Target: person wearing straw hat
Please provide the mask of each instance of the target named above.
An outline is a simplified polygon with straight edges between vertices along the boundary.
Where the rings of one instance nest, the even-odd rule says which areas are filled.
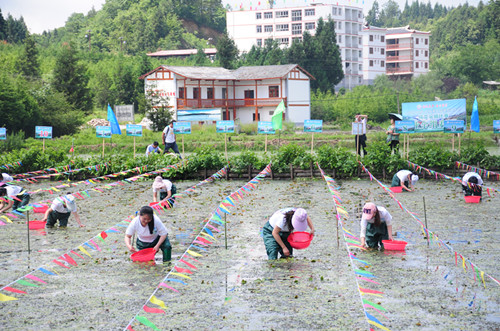
[[[401,186],[404,190],[411,192],[409,191],[414,191],[414,186],[419,179],[418,175],[415,174],[408,170],[400,170],[393,176],[392,180],[391,187],[397,187]]]
[[[391,226],[392,216],[383,206],[377,206],[372,202],[364,204],[360,226],[361,230],[360,231],[361,246],[378,249],[379,245],[383,250],[383,245],[382,240],[393,240],[392,231],[392,224]]]
[[[69,193],[65,196],[61,197],[55,199],[45,213],[45,214],[41,221],[47,221],[46,228],[53,228],[57,221],[59,221],[59,228],[66,228],[71,213],[73,213],[80,227],[84,227],[84,224],[82,224],[78,213],[76,204],[74,196]]]
[[[478,173],[474,172],[468,172],[463,176],[462,181],[462,186],[463,192],[465,196],[478,196],[482,197],[482,189],[483,181],[481,177]]]
[[[14,199],[8,199],[0,200],[0,213],[5,212],[12,207],[14,211],[19,212],[16,210],[25,206],[29,203],[30,199],[30,195],[20,186],[12,185],[4,184],[6,185],[0,187],[0,197],[11,197]]]
[[[158,216],[154,215],[153,209],[149,206],[144,206],[139,210],[139,215],[133,219],[127,228],[125,234],[125,243],[130,252],[133,253],[148,248],[153,248],[157,253],[161,248],[163,255],[163,262],[167,262],[171,260],[172,247],[168,237],[168,231],[167,229]],[[137,234],[136,245],[137,249],[133,247],[131,239],[134,234]]]
[[[165,201],[171,199],[172,203],[175,202],[175,197],[173,197],[177,192],[176,186],[168,179],[164,179],[160,176],[156,176],[152,186],[153,192],[153,201],[158,202]],[[158,192],[159,194],[159,201],[158,198]]]
[[[307,214],[306,210],[302,208],[287,208],[276,211],[266,223],[263,228],[263,238],[269,260],[276,260],[279,252],[281,258],[292,257],[293,249],[288,241],[288,237],[292,231],[305,231],[308,226],[311,230],[311,234],[314,234],[314,227],[310,218]]]

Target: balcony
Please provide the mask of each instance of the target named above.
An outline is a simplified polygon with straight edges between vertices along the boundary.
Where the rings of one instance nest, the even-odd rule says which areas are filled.
[[[387,56],[386,58],[386,62],[406,62],[413,61],[413,60],[410,54],[406,56]]]
[[[406,74],[413,74],[413,68],[409,67],[406,67],[402,68],[386,68],[386,73],[387,75]]]
[[[386,51],[400,49],[398,50],[405,49],[410,49],[412,48],[412,44],[410,43],[398,43],[396,44],[387,44],[386,47]]]
[[[235,107],[239,108],[246,107],[274,107],[278,106],[282,99],[284,99],[286,105],[286,98],[263,98],[243,99],[181,99],[177,98],[177,108],[180,109],[203,108],[231,108]]]

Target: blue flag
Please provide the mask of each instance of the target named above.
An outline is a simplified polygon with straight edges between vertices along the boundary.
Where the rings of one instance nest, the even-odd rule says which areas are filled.
[[[471,130],[476,132],[480,132],[480,124],[479,120],[478,107],[477,99],[475,96],[475,98],[472,109],[471,119],[470,128]]]
[[[121,136],[121,130],[118,123],[117,119],[112,109],[108,103],[107,115],[107,119],[110,123],[111,129],[112,134],[120,134]]]

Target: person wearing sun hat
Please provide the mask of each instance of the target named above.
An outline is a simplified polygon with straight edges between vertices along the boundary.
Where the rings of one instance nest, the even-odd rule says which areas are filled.
[[[78,214],[74,196],[68,193],[66,196],[59,197],[54,200],[41,221],[47,221],[46,226],[48,228],[53,228],[56,222],[59,220],[59,228],[66,228],[71,213],[73,213],[80,227],[84,226],[81,222]]]
[[[168,179],[164,179],[160,176],[156,176],[152,186],[153,192],[153,201],[156,202],[164,201],[170,199],[173,203],[175,198],[173,197],[177,192],[176,186]],[[158,198],[158,192],[159,194],[159,201]]]
[[[361,246],[365,247],[374,248],[383,247],[382,240],[393,240],[392,231],[392,216],[384,207],[375,205],[376,204],[370,202],[364,205],[363,210],[360,227],[361,229],[360,234]]]
[[[468,172],[463,176],[462,181],[462,186],[463,192],[465,196],[482,196],[482,189],[483,181],[481,177],[478,173],[474,172]]]
[[[393,176],[392,180],[391,187],[397,187],[402,186],[403,190],[410,191],[414,191],[414,187],[419,178],[417,175],[408,170],[400,170]]]
[[[263,238],[269,260],[276,260],[279,252],[282,258],[287,257],[291,257],[293,253],[293,249],[288,241],[288,237],[292,231],[305,231],[308,226],[311,230],[311,234],[314,234],[314,227],[310,218],[307,214],[306,210],[302,208],[287,208],[276,211],[266,223],[263,228]]]

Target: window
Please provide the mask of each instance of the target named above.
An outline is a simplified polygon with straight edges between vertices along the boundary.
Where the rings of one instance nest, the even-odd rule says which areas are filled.
[[[385,36],[381,36],[381,42],[385,42]]]
[[[292,39],[292,43],[296,41],[298,42],[302,42],[302,37],[293,37]]]
[[[257,39],[257,46],[261,47],[262,45],[262,39]]]
[[[277,24],[276,27],[276,31],[289,31],[289,25],[287,24]]]
[[[264,15],[264,19],[272,19],[273,17],[273,13],[271,12],[265,12]]]
[[[374,40],[373,35],[369,35],[369,41],[373,41]]]
[[[342,15],[342,9],[340,8],[338,8],[338,15]]]
[[[269,97],[271,98],[275,98],[279,97],[279,87],[277,86],[269,86]]]
[[[305,23],[305,30],[314,30],[315,28],[315,22],[307,22],[309,23]]]
[[[262,13],[256,13],[256,19],[262,19]]]
[[[419,38],[415,38],[415,43],[418,44],[419,44]]]
[[[338,27],[338,30],[341,30],[342,28],[342,22],[338,21],[337,23]]]
[[[362,71],[362,64],[359,64],[359,71]]]
[[[252,114],[253,121],[256,121],[255,117],[255,113]],[[260,121],[261,114],[259,112],[258,117],[258,121]]]
[[[289,38],[278,38],[278,44],[283,45],[288,45],[289,43]]]
[[[289,12],[287,11],[277,11],[276,14],[276,18],[287,18],[289,14]]]
[[[262,31],[262,26],[261,25],[257,25],[256,27],[256,31],[257,33],[261,33]]]
[[[199,88],[193,88],[193,99],[199,99],[200,94],[199,93]]]
[[[416,62],[415,65],[416,68],[419,68],[419,62]]]
[[[373,67],[373,60],[370,60],[369,65],[371,67]]]
[[[265,25],[264,27],[264,31],[267,32],[272,32],[273,30],[273,26],[271,25]]]
[[[292,24],[292,35],[302,34],[302,24]]]
[[[385,63],[382,59],[381,63],[381,67],[385,67]]]
[[[214,89],[212,87],[208,87],[210,88],[207,88],[207,99],[214,99]]]
[[[292,10],[292,21],[301,21],[302,19],[302,11],[300,10]]]
[[[362,55],[362,51],[358,51],[358,55],[361,59]]]
[[[342,43],[342,37],[340,34],[338,37],[338,42],[341,43]]]
[[[337,15],[337,9],[335,6],[332,10],[332,14],[335,15]]]
[[[305,9],[304,15],[307,16],[315,16],[315,9]]]
[[[185,97],[185,88],[183,87],[179,87],[179,89],[178,94],[180,99],[184,99]]]
[[[425,57],[428,57],[428,51],[426,49],[425,53]]]
[[[425,69],[429,68],[428,67],[428,62],[424,62]]]
[[[424,39],[425,43],[425,45],[428,45],[428,39]]]
[[[414,51],[416,52],[416,55],[418,58],[419,54],[419,50]]]
[[[372,47],[370,47],[369,50],[369,54],[373,54],[373,52],[374,52]]]
[[[382,47],[380,51],[383,56],[385,53],[385,49],[383,48]]]
[[[360,36],[358,39],[358,42],[361,46],[362,42],[362,38]]]

